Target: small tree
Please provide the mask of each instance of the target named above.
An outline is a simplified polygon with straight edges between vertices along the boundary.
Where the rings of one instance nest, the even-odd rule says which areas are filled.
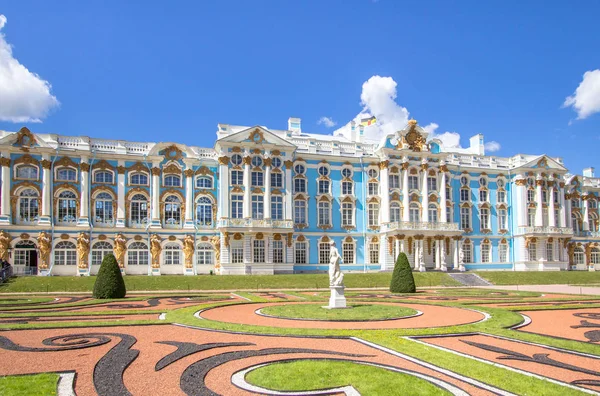
[[[405,253],[400,253],[397,258],[395,265],[391,282],[390,287],[390,291],[393,293],[416,293],[416,288],[412,271],[409,264],[408,259]]]
[[[109,253],[104,257],[94,285],[93,297],[99,299],[124,298],[126,294],[126,287],[119,267],[116,259],[114,255]]]

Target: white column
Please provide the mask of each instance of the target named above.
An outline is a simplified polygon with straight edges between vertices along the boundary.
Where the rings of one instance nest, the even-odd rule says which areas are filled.
[[[440,240],[438,239],[435,240],[435,244],[436,250],[434,259],[435,261],[435,269],[438,270],[441,268],[441,246],[442,244]]]
[[[453,258],[452,263],[452,267],[455,271],[459,266],[459,242],[458,240],[454,240],[452,244],[452,254]]]
[[[52,173],[52,163],[49,159],[44,156],[42,163],[43,172],[42,173],[42,195],[41,216],[39,220],[38,224],[50,224],[51,220],[50,217],[52,201],[51,193]]]
[[[381,223],[385,224],[390,222],[389,201],[389,172],[388,168],[389,164],[389,161],[382,161],[380,164],[380,186],[381,206],[380,210],[381,214]]]
[[[422,222],[427,222],[429,221],[428,216],[428,199],[427,176],[427,168],[426,163],[422,165],[423,170],[422,183],[421,187],[422,205]]]
[[[539,227],[543,226],[543,209],[542,190],[542,186],[543,180],[540,178],[536,180],[536,207],[535,222],[535,226]]]
[[[218,209],[217,209],[219,218],[230,218],[230,187],[229,182],[230,178],[229,167],[229,157],[220,157],[219,160],[219,171],[218,175],[219,179],[219,196]]]
[[[463,244],[458,241],[457,240],[458,252],[458,265],[459,271],[465,271],[464,263],[463,261],[464,257],[463,252]]]
[[[153,168],[151,169],[152,177],[152,183],[151,200],[152,204],[151,211],[151,218],[152,228],[161,228],[160,209],[160,172],[159,164],[153,164]]]
[[[250,168],[251,162],[251,156],[247,156],[243,158],[244,168],[243,174],[244,188],[243,213],[243,217],[247,219],[252,217],[251,208],[251,172]]]
[[[419,251],[419,267],[418,267],[420,272],[424,272],[426,271],[424,259],[425,254],[424,247],[424,240],[422,239],[418,241],[420,246]]]
[[[414,270],[418,270],[419,268],[419,242],[418,240],[414,240],[414,249],[413,247],[414,254],[414,258],[413,262],[414,266]]]
[[[583,220],[582,218],[583,231],[589,231],[589,221],[588,223],[589,215],[589,201],[586,199],[582,199],[583,205]]]
[[[265,183],[264,204],[264,219],[271,219],[271,162],[271,158],[266,158],[264,162],[265,162]],[[271,240],[267,239],[267,243]]]
[[[517,216],[518,226],[527,226],[527,214],[526,191],[526,179],[518,179],[515,181],[516,191],[515,195],[516,201],[515,203]]]
[[[561,188],[561,198],[563,202],[563,204],[561,210],[561,216],[562,220],[564,220],[565,227],[573,227],[571,215],[571,199],[566,199],[564,193],[564,189]]]
[[[442,223],[446,223],[447,219],[446,193],[446,178],[445,165],[441,165],[440,170],[441,170],[440,175],[440,184],[439,188],[440,194],[440,202],[441,208],[440,215],[441,219],[438,220]]]
[[[403,176],[402,187],[403,196],[402,198],[403,206],[402,221],[407,222],[409,221],[409,200],[408,177],[408,164],[406,161],[402,166],[403,170],[402,172]]]
[[[81,171],[80,178],[80,209],[79,218],[77,221],[77,226],[89,227],[89,175],[90,165],[86,162],[88,158],[82,158],[80,166]]]
[[[446,240],[441,240],[440,243],[440,267],[441,271],[447,271],[446,260],[445,241]]]
[[[117,168],[118,175],[117,178],[117,204],[116,223],[116,227],[120,228],[125,227],[126,220],[125,205],[125,175],[126,169],[123,161],[119,161],[119,164]]]
[[[397,238],[395,238],[395,251],[396,257],[393,257],[393,260],[395,264],[395,262],[397,257],[401,250],[400,249],[400,240]]]
[[[404,239],[403,239],[401,240],[400,241],[400,252],[406,253],[404,252],[406,252],[405,243],[406,243]]]
[[[2,182],[3,187],[2,190],[0,205],[0,224],[10,224],[10,217],[11,215],[10,206],[10,159],[8,156],[0,159],[0,164],[2,168],[1,172]]]
[[[191,168],[191,164],[185,164],[189,168],[184,171],[185,181],[185,215],[184,228],[189,229],[194,229],[194,209],[193,182],[193,171]]]
[[[556,226],[555,212],[554,193],[555,186],[550,186],[548,192],[549,203],[548,216],[548,224],[551,228]]]
[[[291,221],[293,218],[293,209],[292,202],[293,204],[292,193],[293,184],[292,181],[292,171],[293,163],[290,159],[285,162],[285,208],[284,219]]]
[[[243,256],[243,262],[246,264],[251,264],[252,262],[252,237],[250,234],[246,233],[245,235],[244,233]]]

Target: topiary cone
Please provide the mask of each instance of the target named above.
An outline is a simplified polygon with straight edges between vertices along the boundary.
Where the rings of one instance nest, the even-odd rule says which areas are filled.
[[[107,254],[103,260],[94,285],[93,297],[99,299],[103,299],[124,298],[126,294],[126,287],[119,267],[116,259],[113,254]]]
[[[407,257],[405,253],[400,253],[397,258],[395,265],[391,282],[390,287],[390,291],[393,293],[416,293],[416,288],[412,271]]]

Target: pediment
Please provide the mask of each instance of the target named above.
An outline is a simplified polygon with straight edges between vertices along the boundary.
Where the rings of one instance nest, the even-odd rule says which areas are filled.
[[[50,147],[46,142],[37,135],[32,133],[27,127],[23,127],[16,133],[11,133],[0,140],[0,145],[9,145],[15,147],[19,147],[25,150],[36,147]]]
[[[553,159],[546,155],[542,155],[523,165],[519,168],[540,169],[545,169],[549,171],[555,170],[556,171],[568,171],[565,167]]]
[[[173,160],[178,161],[186,157],[191,158],[195,156],[194,152],[190,148],[185,145],[168,142],[159,143],[153,146],[148,155],[150,156],[155,155],[160,155],[164,156],[167,161]]]
[[[258,126],[254,126],[219,139],[216,143],[228,143],[245,144],[261,146],[264,145],[273,145],[292,148],[295,148],[296,146],[271,132],[265,128]]]

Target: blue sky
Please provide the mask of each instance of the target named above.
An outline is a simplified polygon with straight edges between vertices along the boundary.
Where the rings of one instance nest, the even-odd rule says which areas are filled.
[[[508,156],[520,153],[562,156],[571,172],[579,173],[586,166],[600,167],[597,151],[600,141],[600,70],[600,34],[597,28],[600,1],[561,2],[523,1],[482,2],[478,1],[401,2],[389,0],[161,2],[155,1],[17,1],[0,3],[2,39],[12,46],[12,55],[0,49],[0,129],[15,131],[25,125],[35,132],[145,141],[172,141],[201,146],[213,145],[217,122],[286,129],[288,116],[300,117],[305,132],[332,133],[363,111],[364,83],[374,76],[389,77],[385,84],[370,84],[369,105],[385,116],[398,111],[418,120],[421,125],[437,124],[436,133],[455,132],[461,135],[461,145],[467,146],[469,137],[479,132],[501,145],[497,155]],[[580,85],[574,108],[562,106]],[[23,84],[28,72],[39,75],[38,84]],[[321,117],[329,117],[336,125],[317,124]],[[390,105],[395,90],[397,105]],[[27,123],[23,117],[42,121]],[[49,94],[43,81],[52,85]]]

